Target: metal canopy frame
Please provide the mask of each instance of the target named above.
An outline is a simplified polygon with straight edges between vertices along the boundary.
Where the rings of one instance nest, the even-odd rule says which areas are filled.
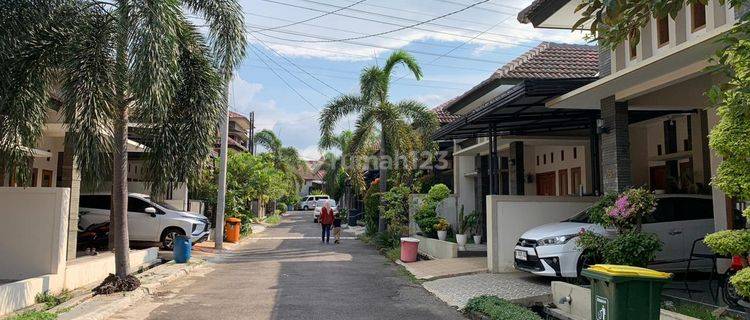
[[[444,126],[432,135],[432,139],[439,140],[486,137],[501,135],[523,135],[589,129],[599,116],[599,110],[552,109],[545,106],[546,101],[594,81],[596,78],[581,78],[579,79],[549,79],[525,80],[505,91],[479,108]]]

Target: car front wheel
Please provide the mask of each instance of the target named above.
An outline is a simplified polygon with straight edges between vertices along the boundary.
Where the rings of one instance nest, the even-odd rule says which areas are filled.
[[[163,232],[161,243],[162,248],[169,250],[173,250],[175,241],[177,236],[181,235],[185,235],[183,231],[177,228],[169,228]]]
[[[308,206],[304,206],[303,209],[305,211],[309,210],[309,207]]]

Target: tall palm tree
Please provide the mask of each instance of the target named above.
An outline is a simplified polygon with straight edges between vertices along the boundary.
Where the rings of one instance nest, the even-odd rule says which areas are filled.
[[[201,0],[146,1],[140,0],[17,0],[0,2],[0,67],[3,71],[0,77],[0,162],[22,180],[28,178],[30,150],[41,135],[50,96],[57,95],[71,141],[75,158],[85,181],[94,181],[111,173],[113,189],[112,223],[115,238],[116,284],[122,285],[127,282],[129,241],[127,230],[127,143],[129,124],[138,128],[149,147],[146,168],[149,173],[152,193],[164,192],[169,181],[184,181],[195,173],[215,142],[216,126],[226,109],[225,87],[245,52],[244,23],[240,5],[234,0],[215,1]],[[207,32],[202,32],[187,13],[199,15],[205,22]]]
[[[349,155],[349,147],[351,143],[353,132],[349,130],[345,130],[334,137],[329,149],[334,148],[339,150],[342,154],[338,155],[331,152],[327,152],[323,155],[324,159],[324,163],[321,169],[325,171],[325,175],[323,179],[325,183],[325,189],[327,193],[337,200],[341,197],[346,195],[346,183],[352,175],[351,166],[346,166],[349,162],[351,158]]]
[[[256,133],[254,137],[255,142],[266,149],[273,157],[276,168],[285,174],[288,178],[292,180],[293,185],[297,188],[302,184],[303,180],[300,174],[300,168],[305,168],[305,163],[301,158],[296,148],[283,146],[282,141],[277,137],[273,131],[266,129]]]
[[[319,144],[321,148],[329,148],[334,144],[335,136],[333,131],[338,121],[351,114],[359,114],[349,148],[349,153],[356,156],[361,156],[367,147],[367,142],[377,133],[379,127],[380,139],[379,153],[381,162],[379,170],[380,180],[379,186],[381,192],[387,192],[387,170],[386,155],[393,157],[399,152],[409,157],[409,152],[420,148],[426,136],[437,128],[438,124],[436,117],[425,105],[414,100],[406,100],[394,103],[389,101],[389,91],[391,83],[391,75],[395,66],[403,64],[419,80],[422,76],[422,72],[414,57],[402,50],[397,50],[390,55],[383,67],[375,66],[364,68],[360,77],[360,93],[356,95],[344,94],[334,99],[325,106],[320,116],[321,128],[321,137]],[[385,222],[381,217],[378,227],[381,231],[385,229]]]

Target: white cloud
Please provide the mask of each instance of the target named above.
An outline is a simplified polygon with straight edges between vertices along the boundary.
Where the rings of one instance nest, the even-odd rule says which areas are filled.
[[[563,30],[551,30],[535,29],[531,25],[518,22],[516,18],[519,9],[531,4],[531,0],[513,1],[497,0],[432,22],[393,32],[388,31],[396,30],[460,9],[460,6],[442,2],[384,0],[377,3],[366,2],[308,22],[271,30],[251,33],[247,40],[259,46],[267,45],[284,55],[298,57],[356,61],[369,60],[393,48],[401,48],[412,43],[430,40],[436,40],[444,43],[432,44],[434,51],[445,52],[466,41],[475,46],[474,54],[478,55],[502,49],[520,46],[533,46],[540,41],[549,41],[571,43],[582,43],[582,34]],[[247,15],[246,20],[250,30],[276,27],[318,16],[325,12],[339,9],[352,2],[329,1],[330,5],[318,5],[305,2],[293,3],[296,7],[257,0],[242,0]],[[346,42],[309,43],[304,41],[324,41],[356,38]],[[379,36],[355,39],[360,36],[388,32]]]

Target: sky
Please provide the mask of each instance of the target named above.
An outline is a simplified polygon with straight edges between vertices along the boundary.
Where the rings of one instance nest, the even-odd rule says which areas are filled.
[[[235,76],[230,91],[230,109],[246,115],[255,111],[256,130],[271,129],[278,135],[284,144],[296,147],[304,158],[317,160],[322,152],[317,147],[319,135],[318,113],[330,100],[343,93],[358,93],[358,76],[363,67],[381,65],[394,49],[403,49],[415,56],[422,68],[425,77],[419,82],[401,68],[394,71],[390,100],[415,99],[432,108],[464,92],[489,76],[499,67],[544,41],[567,43],[585,43],[581,33],[564,30],[543,30],[519,23],[516,16],[532,0],[248,0],[240,0],[244,11],[249,47],[245,60]],[[354,129],[353,116],[338,122],[337,130]]]

